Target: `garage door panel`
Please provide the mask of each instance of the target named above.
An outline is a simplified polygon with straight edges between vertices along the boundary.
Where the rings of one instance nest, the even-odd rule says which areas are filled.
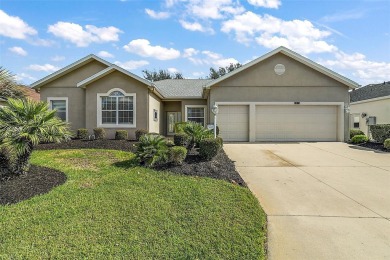
[[[249,135],[249,106],[244,105],[242,106],[233,106],[223,105],[225,106],[219,105],[218,121],[218,125],[220,130],[220,134],[222,138],[226,141],[248,141]]]
[[[259,141],[336,141],[337,137],[337,106],[256,106],[256,140]]]

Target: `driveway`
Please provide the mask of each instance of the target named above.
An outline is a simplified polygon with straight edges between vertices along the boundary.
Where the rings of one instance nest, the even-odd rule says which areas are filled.
[[[237,169],[252,191],[257,197],[268,216],[268,254],[270,259],[390,259],[390,154],[376,152],[343,143],[257,143],[255,144],[225,144],[224,149],[230,158],[235,162]]]

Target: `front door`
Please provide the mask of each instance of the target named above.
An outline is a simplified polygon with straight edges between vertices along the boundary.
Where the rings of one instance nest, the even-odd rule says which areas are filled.
[[[177,122],[181,122],[181,112],[167,112],[167,135],[174,135],[175,131],[174,130],[175,125]]]

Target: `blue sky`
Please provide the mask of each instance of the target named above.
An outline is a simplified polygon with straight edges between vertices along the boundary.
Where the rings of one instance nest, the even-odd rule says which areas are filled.
[[[25,84],[29,84],[91,53],[98,55],[129,70],[138,75],[142,75],[142,70],[165,69],[182,72],[185,77],[190,78],[207,77],[210,67],[225,66],[236,62],[245,63],[282,45],[291,49],[337,72],[346,76],[362,85],[390,80],[390,1],[364,1],[342,0],[338,1],[304,0],[164,0],[160,1],[146,0],[68,1],[0,0],[0,65],[14,73],[19,81]]]

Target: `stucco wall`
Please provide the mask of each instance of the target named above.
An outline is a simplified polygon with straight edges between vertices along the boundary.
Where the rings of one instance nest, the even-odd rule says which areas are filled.
[[[116,130],[121,130],[119,129],[127,130],[129,134],[129,138],[135,138],[135,131],[138,129],[147,129],[148,125],[148,102],[149,92],[146,85],[130,77],[119,72],[116,71],[86,86],[86,108],[85,112],[86,118],[86,128],[91,130],[97,127],[97,93],[106,93],[115,88],[119,88],[128,93],[136,93],[136,126],[133,128],[105,128],[107,133],[107,138],[113,138]]]
[[[350,104],[351,124],[351,130],[353,127],[353,115],[359,116],[360,121],[359,124],[359,129],[363,131],[367,136],[368,132],[368,127],[366,123],[366,118],[370,116],[376,116],[376,124],[390,124],[390,96],[385,99],[375,100],[371,101],[352,103]],[[363,118],[360,116],[363,112],[367,114],[367,117]]]
[[[161,113],[161,102],[159,98],[155,95],[152,93],[150,93],[149,96],[149,111],[148,115],[149,119],[149,128],[148,130],[149,132],[160,133],[160,121],[162,120]],[[157,110],[158,115],[157,120],[154,119],[154,110]]]

